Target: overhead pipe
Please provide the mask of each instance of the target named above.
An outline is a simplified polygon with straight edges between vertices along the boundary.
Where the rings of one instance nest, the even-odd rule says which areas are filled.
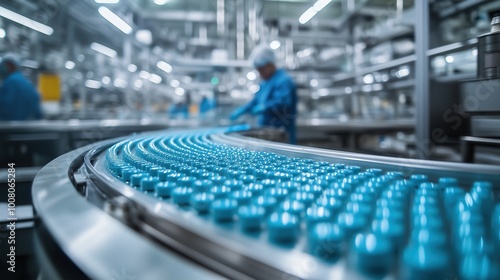
[[[217,32],[218,36],[223,37],[225,37],[225,0],[217,0],[217,20],[216,18],[217,26]]]
[[[236,56],[238,60],[242,60],[245,59],[245,35],[244,31],[245,27],[245,21],[244,4],[244,0],[237,0],[236,15]]]

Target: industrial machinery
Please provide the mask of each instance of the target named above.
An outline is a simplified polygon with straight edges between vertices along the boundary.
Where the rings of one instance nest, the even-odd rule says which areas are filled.
[[[95,279],[109,279],[112,273],[122,272],[131,279],[219,279],[364,279],[388,277],[392,279],[499,279],[500,237],[500,204],[496,204],[500,182],[500,167],[373,156],[283,144],[242,136],[238,129],[213,128],[154,132],[92,144],[64,155],[45,166],[33,181],[33,200],[37,213],[59,247],[86,276]]]

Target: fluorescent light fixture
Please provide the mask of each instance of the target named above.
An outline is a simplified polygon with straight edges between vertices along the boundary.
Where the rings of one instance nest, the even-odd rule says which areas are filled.
[[[270,48],[275,50],[279,48],[281,45],[280,41],[276,40],[273,40],[270,44]]]
[[[162,82],[162,78],[159,75],[155,74],[151,74],[150,78],[149,76],[149,81],[156,84],[160,84]]]
[[[180,86],[180,82],[179,81],[174,79],[174,80],[171,81],[170,84],[172,87],[176,88]]]
[[[74,69],[75,65],[76,64],[72,61],[69,61],[69,60],[65,62],[65,68],[70,70]]]
[[[154,0],[154,3],[157,5],[164,5],[168,3],[170,1],[168,0]]]
[[[320,11],[329,4],[333,0],[318,0],[315,4],[304,12],[299,18],[299,22],[300,24],[304,24],[308,22],[311,19]]]
[[[146,45],[150,45],[151,44],[153,40],[151,31],[146,29],[142,29],[144,30],[138,30],[135,34],[136,40]]]
[[[133,30],[132,27],[117,15],[110,10],[106,7],[99,7],[98,12],[107,20],[116,27],[126,34],[130,34]]]
[[[175,90],[175,94],[179,95],[180,96],[184,95],[185,91],[183,88],[179,87],[178,86]]]
[[[129,71],[133,73],[137,71],[137,66],[134,64],[129,64],[127,68],[128,70]]]
[[[115,87],[122,88],[126,88],[128,84],[128,82],[122,79],[115,79],[113,84]]]
[[[150,79],[148,78],[152,75],[148,72],[143,70],[139,72],[139,77],[141,77],[143,79]]]
[[[6,31],[2,28],[0,28],[0,38],[5,38],[6,35]]]
[[[91,49],[112,58],[116,57],[117,53],[116,51],[103,45],[93,42],[90,46]]]
[[[114,4],[119,3],[120,0],[95,0],[96,3],[103,4]]]
[[[111,80],[108,76],[104,76],[101,80],[102,84],[107,85],[111,82]]]
[[[41,23],[28,18],[9,10],[2,7],[0,7],[0,16],[32,29],[46,35],[50,35],[53,34],[53,28]]]
[[[478,49],[476,48],[475,47],[472,51],[472,55],[475,56],[479,55],[478,54]],[[1,36],[1,32],[0,34],[0,38],[4,38],[2,37]]]
[[[160,61],[157,63],[157,67],[167,73],[171,73],[172,71],[173,70],[171,65],[166,62],[162,61]]]
[[[134,83],[134,87],[137,88],[142,88],[143,84],[144,84],[142,80],[136,80]]]
[[[368,74],[363,77],[363,82],[366,84],[372,84],[374,81],[374,76],[372,74]]]
[[[28,68],[37,69],[39,68],[39,63],[37,61],[31,60],[25,59],[27,60],[24,60],[21,64],[21,66]]]
[[[247,79],[251,81],[255,80],[257,77],[256,73],[253,71],[249,71],[247,74]]]
[[[310,81],[310,85],[313,87],[317,87],[319,83],[317,79],[311,79]]]
[[[91,80],[89,79],[85,81],[85,86],[92,89],[99,89],[102,85],[102,83],[101,82],[96,80]]]

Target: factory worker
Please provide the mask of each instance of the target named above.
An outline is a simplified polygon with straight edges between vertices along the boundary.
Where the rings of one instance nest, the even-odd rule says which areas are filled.
[[[205,113],[206,113],[214,108],[215,108],[215,100],[209,97],[207,93],[202,93],[202,98],[200,102],[199,108],[199,112],[201,116],[205,115]]]
[[[2,80],[2,84],[0,87],[0,121],[19,121],[41,119],[43,116],[40,101],[40,95],[34,87],[23,75],[20,71],[20,60],[15,54],[6,54],[2,59],[0,63],[0,76]]]
[[[287,131],[289,143],[296,144],[296,125],[295,121],[296,115],[297,96],[295,83],[285,70],[278,68],[275,63],[275,55],[273,50],[266,46],[258,46],[251,54],[250,59],[262,78],[259,89],[252,101],[245,105],[237,109],[231,114],[230,119],[234,121],[244,114],[249,113],[254,115],[258,115],[258,124],[262,126],[282,127]]]

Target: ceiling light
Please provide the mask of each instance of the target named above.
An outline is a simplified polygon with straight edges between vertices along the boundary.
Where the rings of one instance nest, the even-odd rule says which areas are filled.
[[[2,28],[0,28],[0,38],[5,38],[6,34],[5,30]]]
[[[173,79],[170,83],[171,86],[175,88],[180,86],[180,82],[179,81],[174,79],[174,81]]]
[[[142,29],[144,30],[138,30],[135,34],[136,40],[146,45],[150,45],[151,44],[153,40],[151,31],[146,29]]]
[[[85,86],[89,88],[95,89],[99,89],[101,86],[102,85],[100,81],[94,80],[90,80],[90,79],[85,81]]]
[[[251,85],[249,89],[251,93],[255,93],[254,94],[258,92],[260,88],[259,85]]]
[[[91,49],[107,56],[110,57],[114,58],[117,54],[118,53],[114,50],[105,46],[94,42],[90,46]]]
[[[111,81],[111,80],[108,76],[104,76],[101,81],[103,83],[101,84],[108,85]]]
[[[127,68],[129,72],[133,72],[132,73],[136,72],[137,68],[138,67],[134,64],[129,64]]]
[[[74,69],[75,65],[76,64],[72,61],[69,61],[69,60],[65,62],[65,68],[70,70]]]
[[[172,71],[173,70],[171,65],[163,61],[160,61],[157,63],[157,67],[167,73],[171,73]]]
[[[372,84],[374,82],[374,78],[372,74],[368,74],[363,77],[363,82],[366,84]]]
[[[117,15],[110,10],[106,7],[99,7],[98,11],[103,17],[116,27],[126,34],[130,34],[132,31],[132,27]]]
[[[142,88],[143,84],[144,84],[142,80],[136,80],[134,83],[134,87],[137,88]]]
[[[311,79],[310,84],[312,87],[317,87],[319,83],[317,79]]]
[[[22,25],[44,34],[49,35],[53,34],[53,28],[41,23],[28,18],[9,10],[2,7],[0,7],[0,17],[3,17],[10,20]]]
[[[175,94],[179,95],[180,96],[184,95],[185,91],[183,88],[178,87],[178,88],[175,89]]]
[[[452,63],[455,61],[453,56],[449,55],[448,57],[447,55],[445,59],[447,61],[445,62]]]
[[[168,3],[170,1],[168,0],[154,0],[154,3],[157,5],[164,5]]]
[[[96,3],[103,4],[115,4],[119,2],[121,0],[95,0]]]
[[[139,77],[141,77],[143,79],[149,79],[149,78],[151,74],[148,72],[143,70],[139,72]]]
[[[160,84],[162,82],[162,78],[159,75],[155,74],[151,74],[150,78],[149,76],[149,81],[156,84]]]
[[[128,85],[128,82],[122,79],[115,79],[113,84],[115,87],[124,88]]]
[[[247,74],[247,79],[251,81],[255,80],[257,77],[256,73],[253,71],[249,71]]]
[[[304,12],[299,18],[299,23],[304,24],[308,22],[311,19],[320,11],[329,4],[332,0],[318,0],[315,4]]]
[[[270,48],[275,50],[279,48],[281,45],[280,41],[276,40],[272,41],[270,44]]]

